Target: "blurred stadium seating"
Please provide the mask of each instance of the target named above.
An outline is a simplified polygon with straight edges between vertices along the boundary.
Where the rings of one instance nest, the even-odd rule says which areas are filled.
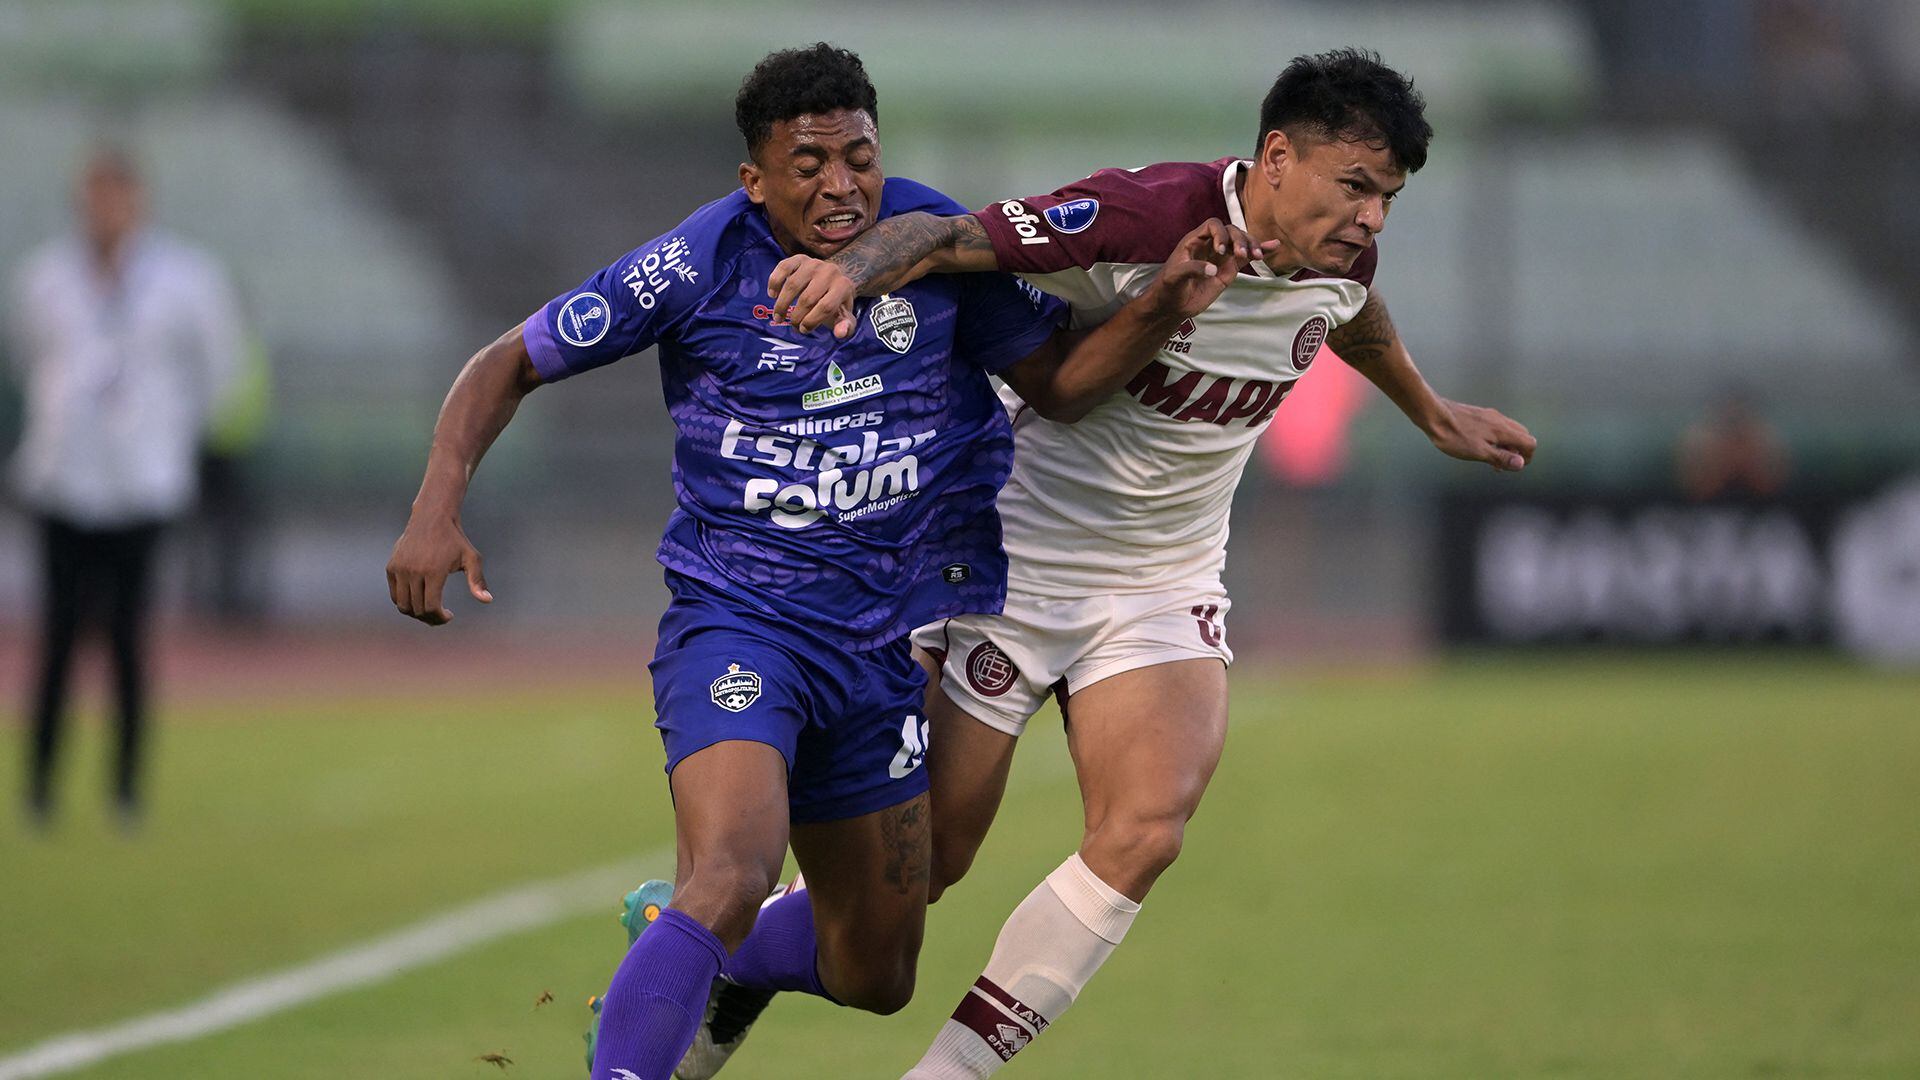
[[[1101,165],[1245,151],[1258,98],[1273,70],[1294,53],[1361,41],[1413,73],[1431,99],[1440,135],[1384,238],[1383,286],[1422,365],[1445,393],[1498,401],[1548,436],[1529,488],[1664,489],[1678,431],[1730,383],[1753,388],[1793,448],[1802,482],[1875,486],[1920,457],[1912,280],[1887,270],[1900,251],[1862,251],[1872,233],[1834,231],[1783,173],[1749,152],[1756,114],[1772,107],[1748,92],[1783,63],[1767,43],[1769,4],[1530,3],[1025,8],[1013,4],[699,6],[581,2],[78,0],[56,5],[0,3],[0,118],[13,151],[0,162],[0,251],[17,255],[61,223],[67,174],[82,145],[104,133],[130,140],[151,162],[161,220],[207,242],[233,261],[274,363],[277,413],[264,463],[273,490],[273,607],[284,614],[383,619],[375,569],[405,506],[439,394],[465,355],[558,290],[733,184],[732,87],[765,49],[820,36],[863,50],[880,85],[890,170],[944,186],[965,201],[1047,188]],[[657,599],[645,555],[669,500],[657,389],[644,361],[595,376],[597,391],[538,398],[489,460],[472,516],[504,597],[492,621],[645,610]],[[1311,510],[1316,534],[1399,537],[1422,528],[1421,496],[1485,480],[1439,459],[1377,404],[1358,417],[1348,476],[1308,505],[1269,476],[1249,479],[1278,503]],[[1407,544],[1313,545],[1309,578],[1393,584],[1376,590],[1268,589],[1333,615],[1354,604],[1418,637],[1430,581]],[[1285,519],[1259,527],[1244,504],[1235,568],[1299,549]],[[0,607],[25,606],[24,536],[0,525]],[[1863,64],[1887,97],[1913,115],[1913,67]],[[1868,3],[1849,17],[1911,31],[1912,20]],[[561,571],[539,555],[559,545],[580,554]],[[1648,19],[1673,30],[1666,45],[1648,36]],[[1687,42],[1720,42],[1704,60]]]

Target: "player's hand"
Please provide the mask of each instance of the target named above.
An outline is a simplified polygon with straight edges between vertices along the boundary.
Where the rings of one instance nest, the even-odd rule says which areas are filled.
[[[775,299],[771,306],[776,320],[789,322],[802,334],[829,325],[837,339],[849,338],[858,326],[853,310],[857,292],[855,284],[837,264],[798,253],[777,264],[769,279],[768,294]]]
[[[1243,230],[1213,217],[1191,231],[1176,245],[1147,294],[1146,300],[1158,313],[1183,318],[1199,314],[1212,304],[1234,280],[1245,266],[1278,250],[1279,240],[1257,243]]]
[[[470,594],[481,603],[491,603],[493,597],[484,580],[481,556],[455,521],[444,517],[426,521],[412,519],[395,546],[387,568],[390,596],[399,612],[432,626],[445,625],[454,615],[443,604],[443,589],[448,576],[455,571],[465,573]]]
[[[1462,460],[1486,462],[1498,471],[1518,471],[1531,461],[1537,441],[1524,426],[1495,410],[1442,399],[1443,417],[1430,436],[1435,446],[1444,453]]]

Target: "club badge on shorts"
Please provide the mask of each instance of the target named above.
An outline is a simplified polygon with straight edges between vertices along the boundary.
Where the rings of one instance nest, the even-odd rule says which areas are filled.
[[[711,685],[711,697],[715,704],[731,712],[741,712],[759,698],[762,688],[762,679],[757,673],[742,670],[738,663],[728,665],[728,673],[713,681]]]
[[[1020,672],[1009,656],[996,645],[989,641],[978,645],[969,653],[965,668],[968,683],[975,692],[985,697],[999,697],[1011,690]]]

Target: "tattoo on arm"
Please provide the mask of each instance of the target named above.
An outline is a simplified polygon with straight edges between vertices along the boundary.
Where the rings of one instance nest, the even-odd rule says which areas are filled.
[[[1338,328],[1330,335],[1328,344],[1346,363],[1358,370],[1364,370],[1385,356],[1398,341],[1398,335],[1383,301],[1377,293],[1370,293],[1359,313],[1350,321]]]
[[[926,890],[930,879],[931,838],[928,796],[924,794],[885,813],[880,820],[883,843],[886,853],[885,879],[903,896],[915,889]]]
[[[944,218],[923,211],[892,217],[875,225],[832,258],[864,296],[894,290],[934,268],[921,265],[943,251],[972,254],[984,252],[991,256],[992,247],[982,224],[970,214]]]

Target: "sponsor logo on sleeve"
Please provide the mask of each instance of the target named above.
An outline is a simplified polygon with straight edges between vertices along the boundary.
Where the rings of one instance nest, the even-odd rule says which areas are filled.
[[[1017,200],[1009,200],[1001,204],[1001,211],[1020,238],[1020,243],[1024,245],[1042,245],[1051,243],[1049,238],[1040,234],[1039,225],[1041,218],[1028,210],[1023,203]]]
[[[712,682],[710,689],[711,697],[715,704],[731,712],[739,713],[755,702],[761,694],[762,680],[758,673],[742,670],[738,663],[728,664],[728,672]]]
[[[969,686],[983,697],[1000,697],[1011,689],[1019,674],[1018,669],[1008,655],[992,642],[983,642],[972,650],[967,658],[965,670]]]
[[[1067,235],[1083,232],[1092,225],[1098,214],[1100,205],[1095,198],[1081,198],[1060,203],[1043,211],[1044,219],[1056,232]]]
[[[657,249],[644,253],[638,261],[628,266],[620,280],[630,291],[634,300],[643,310],[652,311],[659,301],[659,297],[671,290],[676,282],[692,286],[698,286],[700,276],[692,261],[691,247],[685,236],[675,236]]]
[[[903,354],[912,346],[917,328],[917,317],[911,303],[904,298],[882,295],[871,307],[868,315],[869,321],[880,341],[894,352]]]
[[[1292,348],[1294,366],[1303,372],[1308,368],[1320,348],[1324,344],[1331,329],[1331,321],[1324,314],[1315,314],[1305,321],[1296,335]]]
[[[598,343],[609,331],[611,324],[610,306],[604,296],[591,292],[582,292],[568,299],[561,307],[556,319],[556,331],[565,342],[578,347],[587,347]]]

